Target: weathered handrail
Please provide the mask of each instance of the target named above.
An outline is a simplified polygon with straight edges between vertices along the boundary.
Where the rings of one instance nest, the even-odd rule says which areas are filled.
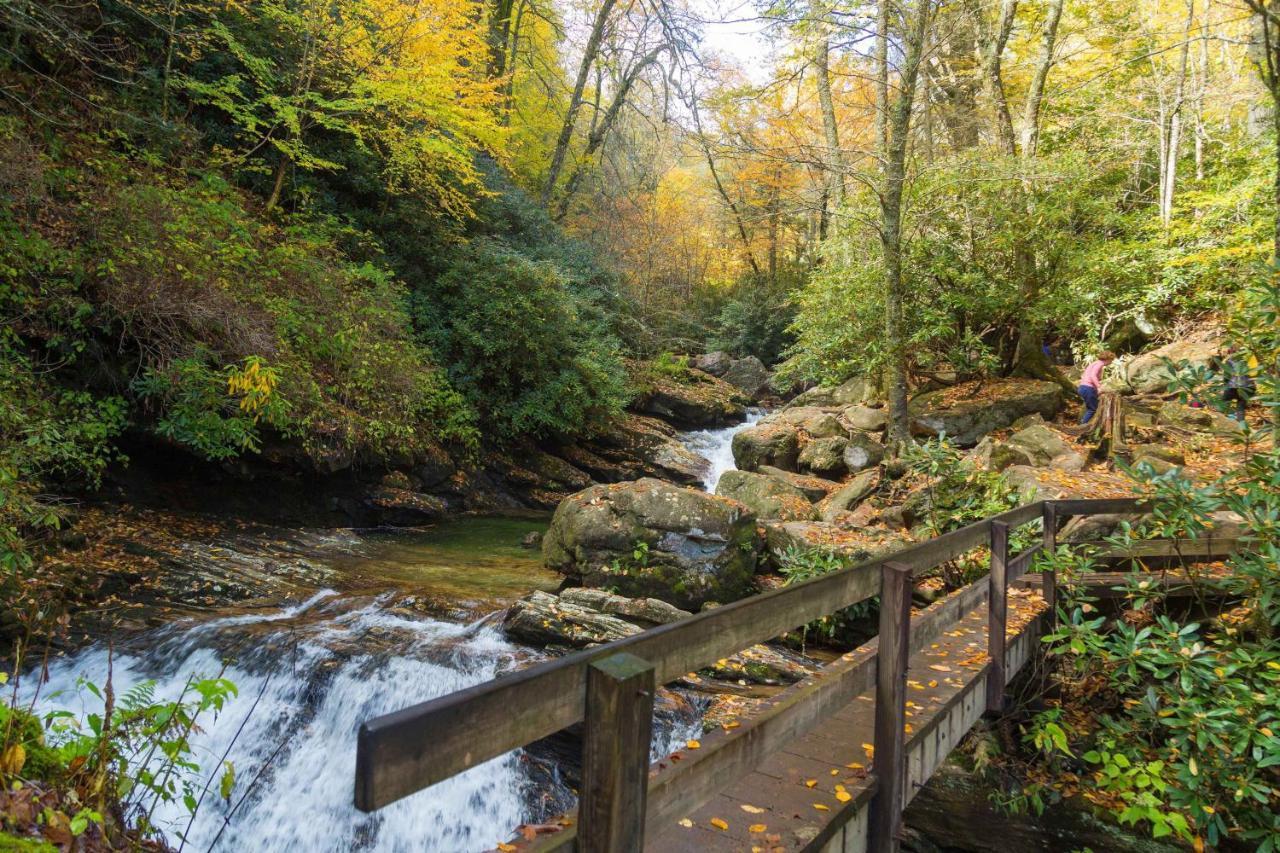
[[[971,612],[990,601],[988,710],[998,710],[1003,692],[1007,587],[1025,573],[1037,553],[1053,551],[1061,519],[1082,515],[1143,512],[1147,506],[1137,499],[1036,501],[900,551],[793,586],[745,599],[593,649],[579,652],[366,722],[358,736],[355,798],[358,809],[371,811],[476,765],[587,719],[580,823],[557,834],[552,846],[576,843],[584,850],[639,849],[646,828],[662,827],[759,764],[763,758],[877,684],[877,758],[873,765],[872,850],[890,849],[902,803],[901,690],[906,661]],[[821,677],[787,692],[740,728],[719,733],[695,753],[653,775],[637,796],[636,782],[647,769],[647,736],[653,698],[632,684],[664,684],[714,661],[877,594],[882,595],[880,636],[822,670]],[[992,573],[911,618],[909,605],[910,577],[984,545],[992,549]],[[1011,529],[1043,517],[1044,539],[1015,556],[1008,554]],[[1057,581],[1050,573],[1042,588],[1052,613]],[[880,658],[880,638],[894,638],[893,654]]]
[[[584,720],[587,667],[593,662],[623,651],[653,663],[657,683],[665,684],[686,673],[878,594],[881,568],[889,560],[906,565],[918,573],[987,543],[988,519],[916,545],[809,581],[734,602],[594,649],[578,652],[368,721],[360,727],[357,746],[355,805],[370,812],[483,762]],[[996,517],[1014,525],[1040,517],[1041,502],[1013,509]],[[485,740],[477,742],[475,731],[486,731]]]

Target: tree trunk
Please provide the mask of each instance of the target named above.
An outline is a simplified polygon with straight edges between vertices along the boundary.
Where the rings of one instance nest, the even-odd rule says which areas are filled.
[[[905,336],[905,290],[902,267],[902,203],[906,178],[906,158],[911,127],[911,117],[923,46],[927,34],[932,11],[932,0],[919,0],[911,30],[902,34],[904,57],[897,94],[886,122],[886,144],[884,148],[884,180],[881,195],[882,222],[881,235],[885,269],[885,335],[888,352],[889,442],[897,449],[910,443],[910,427],[908,410],[907,355]],[[887,56],[879,82],[887,93],[888,86]],[[877,32],[877,38],[887,40],[888,32]],[[887,22],[887,12],[882,18]]]
[[[619,115],[633,86],[644,69],[655,63],[660,55],[668,50],[668,46],[663,44],[654,49],[632,65],[625,73],[609,106],[601,114],[598,108],[598,102],[581,160],[582,165],[572,173],[559,203],[555,218],[563,218],[580,179],[585,165],[600,148]]]
[[[489,48],[488,77],[494,79],[504,76],[508,71],[508,50],[513,16],[514,0],[494,0],[490,13],[488,24],[488,44]]]
[[[816,22],[821,29],[817,37],[813,62],[823,122],[826,150],[823,160],[826,171],[826,197],[832,206],[843,204],[845,197],[844,165],[830,82],[829,60],[830,40],[825,28],[825,22]]]
[[[1021,157],[1024,164],[1031,164],[1035,159],[1039,136],[1039,119],[1047,77],[1053,63],[1057,32],[1065,0],[1049,0],[1043,35],[1041,55],[1029,88],[1024,109],[1021,139]]]
[[[1195,1],[1188,0],[1186,24],[1184,28],[1182,45],[1179,51],[1179,63],[1173,96],[1168,112],[1167,126],[1161,126],[1166,135],[1161,146],[1163,153],[1163,170],[1161,176],[1159,206],[1162,225],[1166,228],[1171,224],[1181,137],[1183,108],[1189,61],[1190,35],[1194,23]]]
[[[999,16],[994,30],[986,34],[982,66],[983,83],[995,115],[995,127],[997,142],[1002,153],[1010,158],[1016,155],[1016,139],[1013,128],[1011,115],[1002,80],[1002,56],[1014,24],[1018,0],[1002,0]],[[982,11],[975,6],[973,13],[982,22]]]
[[[556,142],[544,187],[541,200],[544,206],[548,205],[563,166],[578,114],[582,104],[583,93],[592,67],[596,59],[608,19],[617,0],[602,0],[596,15],[586,44],[562,127]]]
[[[273,210],[279,203],[281,198],[285,178],[289,162],[288,158],[281,152],[278,159],[274,174],[273,187],[266,203],[266,210]]]
[[[890,12],[890,0],[878,0],[877,8],[875,48],[876,87],[875,114],[876,148],[882,159],[888,149],[889,73],[888,53]],[[880,167],[885,168],[883,158]]]

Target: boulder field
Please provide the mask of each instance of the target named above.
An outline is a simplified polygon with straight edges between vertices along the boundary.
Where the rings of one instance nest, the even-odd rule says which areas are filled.
[[[848,564],[899,550],[926,532],[919,526],[929,517],[928,496],[900,480],[907,473],[902,463],[886,464],[887,411],[873,402],[866,382],[854,378],[836,387],[810,389],[733,436],[732,451],[737,468],[722,475],[714,495],[652,477],[583,489],[560,503],[543,543],[545,562],[565,576],[567,585],[603,589],[628,597],[653,598],[688,611],[741,598],[777,582],[756,577],[784,568],[799,552],[835,554]],[[1055,382],[999,378],[918,393],[908,405],[913,432],[922,436],[944,436],[967,451],[962,465],[999,474],[1025,500],[1090,495],[1128,493],[1123,475],[1094,468],[1084,477],[1091,449],[1051,423],[1066,407],[1063,391]],[[1169,446],[1170,436],[1191,433],[1222,434],[1239,428],[1224,416],[1154,395],[1127,395],[1124,410],[1129,427],[1128,460],[1165,471],[1187,464],[1186,454]],[[1127,387],[1148,388],[1163,368],[1162,355],[1199,358],[1217,347],[1196,344],[1133,360],[1119,375]],[[708,376],[730,377],[735,360],[713,352],[693,361]],[[691,472],[693,467],[681,460],[670,467]]]

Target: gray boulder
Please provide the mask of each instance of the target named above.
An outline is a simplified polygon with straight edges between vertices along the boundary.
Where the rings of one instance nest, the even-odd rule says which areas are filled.
[[[816,512],[809,498],[803,491],[782,479],[759,473],[734,470],[723,473],[716,489],[717,495],[739,501],[749,507],[760,519],[811,520],[816,518]]]
[[[728,602],[752,593],[757,550],[755,514],[741,503],[646,477],[634,482],[593,486],[560,502],[542,544],[545,563],[581,586],[611,588],[628,597],[653,597],[692,611],[709,601]]]
[[[767,387],[770,374],[764,364],[754,356],[750,356],[732,361],[726,370],[721,375],[724,381],[736,387],[752,400],[757,399]]]
[[[821,476],[841,476],[848,470],[844,458],[849,440],[840,436],[811,439],[805,446],[798,456],[798,464],[801,470],[808,471]]]
[[[1053,458],[1050,463],[1050,467],[1069,473],[1074,473],[1082,471],[1085,467],[1087,463],[1087,459],[1083,454],[1073,451],[1069,451]]]
[[[803,392],[791,401],[788,407],[809,406],[819,406],[842,407],[862,402],[868,395],[868,386],[866,380],[860,377],[854,377],[835,387],[820,386]]]
[[[1187,430],[1209,432],[1228,435],[1241,431],[1241,425],[1236,421],[1211,408],[1203,407],[1196,408],[1174,401],[1167,401],[1159,408],[1157,417],[1159,423]]]
[[[867,433],[854,432],[847,441],[842,454],[842,460],[846,469],[850,472],[856,472],[876,467],[883,461],[885,454],[884,445]]]
[[[554,595],[539,590],[513,603],[503,620],[503,627],[508,636],[519,641],[536,645],[561,644],[579,648],[591,644],[606,643],[640,633],[642,629],[626,620],[599,612],[593,609],[559,599]]]
[[[798,489],[811,501],[815,503],[822,500],[829,494],[839,488],[840,484],[831,480],[812,476],[808,476],[765,465],[758,468],[758,472],[784,481]]]
[[[887,428],[888,414],[887,409],[879,409],[861,405],[853,405],[843,409],[841,415],[846,423],[854,429],[866,432],[880,432]]]
[[[1130,360],[1111,372],[1112,376],[1103,386],[1136,394],[1162,393],[1166,391],[1171,377],[1166,365],[1166,359],[1176,365],[1184,360],[1191,365],[1203,367],[1208,366],[1221,350],[1221,343],[1216,341],[1208,342],[1178,341],[1144,353]]]
[[[691,361],[691,366],[713,376],[722,377],[730,368],[733,362],[732,357],[725,351],[715,351],[696,356]]]
[[[997,444],[991,450],[988,467],[997,470],[1003,470],[1013,465],[1026,465],[1038,468],[1049,464],[1056,458],[1075,451],[1055,430],[1041,423],[1030,426],[1020,430],[1003,443]]]
[[[972,446],[990,432],[1010,426],[1020,418],[1037,412],[1045,418],[1052,418],[1063,406],[1062,388],[1056,383],[1036,380],[1006,379],[987,383],[974,394],[958,393],[956,388],[944,389],[919,395],[911,401],[909,408],[914,428],[926,434],[945,435],[960,446]]]
[[[847,435],[847,430],[833,414],[824,413],[819,416],[806,422],[803,427],[810,437],[816,439],[820,438],[841,437]]]
[[[859,474],[838,490],[834,492],[820,503],[818,508],[823,521],[834,521],[843,513],[852,511],[864,500],[874,492],[879,478],[879,471],[872,469]]]
[[[790,471],[795,471],[799,452],[798,429],[786,423],[763,421],[735,434],[732,441],[732,450],[736,467],[742,470],[753,471],[763,464]]]
[[[599,612],[619,617],[642,627],[651,627],[677,621],[693,614],[660,600],[651,598],[628,598],[599,589],[577,587],[563,590],[559,596],[561,601],[595,610]]]
[[[697,370],[691,370],[687,379],[662,376],[651,378],[647,387],[630,405],[635,411],[661,418],[681,427],[694,428],[718,425],[740,421],[746,416],[745,399],[737,388],[715,377]]]
[[[1185,455],[1178,449],[1166,445],[1150,444],[1148,445],[1133,445],[1129,448],[1132,458],[1135,463],[1145,459],[1159,460],[1172,466],[1180,466],[1186,463]]]
[[[630,599],[597,589],[571,588],[557,596],[541,591],[536,591],[515,602],[508,610],[503,621],[504,631],[513,639],[536,645],[563,645],[579,648],[589,645],[609,642],[631,636],[647,628],[676,621],[692,614],[655,599]]]

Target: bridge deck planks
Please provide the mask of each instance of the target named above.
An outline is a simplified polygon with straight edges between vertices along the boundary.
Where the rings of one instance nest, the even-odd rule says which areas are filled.
[[[761,766],[687,816],[694,824],[687,828],[676,824],[646,839],[646,849],[656,851],[690,851],[771,849],[798,850],[823,846],[820,840],[867,799],[869,785],[862,771],[847,765],[872,765],[862,744],[871,744],[874,727],[874,692],[868,691],[847,705],[820,726],[771,755]],[[932,720],[949,709],[986,669],[987,608],[983,605],[910,659],[907,694],[909,718],[908,749],[920,738],[934,736],[927,728]],[[854,799],[844,804],[835,797],[835,784],[842,784]],[[711,824],[713,818],[727,822],[729,830],[719,830]],[[763,833],[750,833],[749,826],[763,823],[768,829]],[[751,814],[740,807],[745,804],[765,811]],[[827,805],[829,811],[816,810],[815,804]],[[807,780],[817,780],[813,788],[805,786]],[[938,671],[934,666],[948,667],[948,672]]]

